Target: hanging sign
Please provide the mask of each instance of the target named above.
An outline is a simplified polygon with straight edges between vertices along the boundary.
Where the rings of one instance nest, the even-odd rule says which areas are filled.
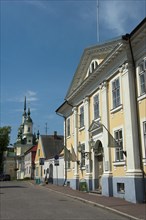
[[[39,158],[39,165],[44,165],[45,158]]]

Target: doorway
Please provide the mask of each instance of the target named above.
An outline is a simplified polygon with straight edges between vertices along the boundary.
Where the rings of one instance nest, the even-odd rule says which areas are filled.
[[[49,166],[49,174],[48,183],[52,183],[53,185],[53,165],[51,163]]]
[[[102,187],[101,180],[103,173],[103,148],[102,144],[100,140],[99,140],[95,143],[94,154],[94,162],[95,182],[94,184],[95,188],[94,186],[95,190],[96,190],[100,192],[102,191]]]

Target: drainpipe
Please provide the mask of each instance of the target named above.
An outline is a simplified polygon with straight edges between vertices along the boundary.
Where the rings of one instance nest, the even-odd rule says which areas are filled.
[[[146,203],[146,195],[145,180],[145,176],[143,167],[142,158],[143,158],[142,155],[142,151],[140,137],[140,130],[139,121],[138,108],[137,99],[136,102],[136,114],[137,118],[138,130],[138,134],[139,148],[140,160],[140,164],[142,172],[143,185],[144,195],[144,201],[142,202]],[[136,87],[135,92],[135,97],[137,97],[137,90],[136,75],[136,66],[134,58],[134,55],[131,42],[131,35],[129,34],[125,34],[127,35],[123,35],[122,38],[123,40],[128,41],[131,55],[133,68],[134,74],[134,79],[135,89]]]
[[[56,114],[64,118],[65,125],[63,126],[65,126],[64,135],[64,152],[65,166],[65,179],[63,184],[64,186],[67,180],[67,167],[66,154],[66,117],[63,115],[57,112],[56,113]]]

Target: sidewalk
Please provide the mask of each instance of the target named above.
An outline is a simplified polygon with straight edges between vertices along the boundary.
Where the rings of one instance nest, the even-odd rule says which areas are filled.
[[[129,219],[133,219],[137,220],[139,219],[146,220],[146,204],[135,204],[128,202],[123,199],[112,197],[108,197],[97,194],[88,193],[79,191],[78,190],[74,190],[69,187],[65,186],[59,186],[52,184],[43,184],[38,185],[33,181],[30,182],[33,183],[35,185],[48,188],[49,190],[64,194],[67,196],[92,204],[102,208],[108,209],[119,214],[129,217]]]

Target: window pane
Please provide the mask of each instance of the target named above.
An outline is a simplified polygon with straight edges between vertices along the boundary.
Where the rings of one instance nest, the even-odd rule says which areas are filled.
[[[83,105],[80,109],[80,127],[83,127],[84,125],[84,109]]]
[[[94,97],[94,119],[97,119],[99,116],[99,96],[97,95],[95,96]]]
[[[122,130],[121,129],[116,131],[115,130],[114,137],[117,142],[118,142],[119,148],[116,148],[115,151],[115,159],[118,161],[123,160],[123,143],[122,134]]]
[[[113,108],[118,107],[120,104],[120,85],[119,78],[116,79],[116,80],[112,82],[112,87],[113,101]]]
[[[146,73],[142,72],[144,73],[140,74],[140,82],[141,94],[145,93],[146,91],[146,85],[145,78],[144,74]]]

